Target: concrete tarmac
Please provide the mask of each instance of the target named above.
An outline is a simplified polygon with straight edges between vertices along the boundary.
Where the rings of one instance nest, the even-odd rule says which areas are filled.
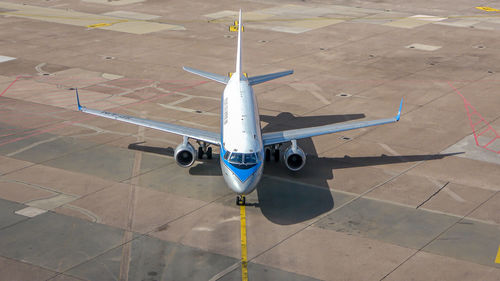
[[[401,120],[395,124],[309,138],[297,141],[308,155],[305,168],[293,174],[282,163],[266,162],[264,176],[256,191],[247,197],[246,218],[249,280],[500,280],[500,97],[497,92],[500,85],[499,7],[480,8],[467,1],[420,1],[416,3],[368,1],[330,3],[282,1],[206,2],[122,0],[110,1],[23,1],[23,6],[13,1],[0,1],[0,24],[3,34],[0,45],[0,280],[241,280],[240,208],[235,205],[235,195],[225,186],[218,161],[219,148],[214,148],[214,160],[200,159],[191,168],[179,168],[172,156],[182,137],[77,112],[74,88],[79,90],[81,103],[88,107],[219,132],[221,85],[182,71],[184,65],[224,75],[234,69],[236,35],[227,30],[240,8],[244,11],[243,66],[250,76],[294,68],[294,75],[255,86],[264,132],[390,117],[396,113],[401,97],[405,98]]]

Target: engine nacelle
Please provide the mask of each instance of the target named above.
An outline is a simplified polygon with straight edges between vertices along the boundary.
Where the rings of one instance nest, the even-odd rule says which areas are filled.
[[[184,142],[177,146],[174,153],[174,157],[178,165],[182,167],[189,167],[194,163],[196,154],[196,150],[194,148],[190,143]]]
[[[304,151],[299,147],[295,144],[292,144],[292,146],[288,147],[285,151],[283,155],[283,159],[286,166],[289,170],[294,171],[298,171],[303,168],[306,162],[306,155]]]

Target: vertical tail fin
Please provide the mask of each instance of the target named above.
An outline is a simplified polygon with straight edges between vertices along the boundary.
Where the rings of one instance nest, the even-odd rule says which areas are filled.
[[[239,12],[238,31],[238,37],[237,48],[236,67],[235,74],[241,79],[242,74],[241,61],[241,42],[242,22],[242,16],[241,8]]]

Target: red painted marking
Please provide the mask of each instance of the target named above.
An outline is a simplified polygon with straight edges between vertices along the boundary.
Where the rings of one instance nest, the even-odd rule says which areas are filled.
[[[478,146],[487,150],[495,153],[500,154],[500,150],[496,151],[487,147],[495,141],[495,140],[500,139],[500,136],[489,123],[482,116],[463,95],[459,92],[457,88],[453,86],[449,81],[448,83],[454,90],[462,99],[464,103],[465,108],[467,112],[468,117],[471,129],[472,129],[476,144]],[[495,135],[486,145],[480,145],[478,141],[478,137],[491,130]],[[478,134],[475,127],[482,123],[487,126],[487,129],[482,132]],[[472,118],[473,114],[480,118],[480,121],[473,123]]]
[[[0,94],[0,97],[7,92],[8,89],[14,84],[15,84],[20,77],[18,76],[4,91]]]
[[[1,146],[30,138],[36,136],[69,126],[75,123],[90,119],[97,118],[98,116],[89,115],[90,116],[72,121],[64,121],[60,123],[50,126],[46,129],[37,131],[32,134],[20,137],[0,143],[0,147]],[[158,99],[162,97],[167,96],[173,93],[195,87],[209,82],[210,81],[201,81],[190,85],[170,90],[172,93],[161,94],[156,96],[149,99],[144,100],[113,108],[112,109],[122,108],[123,107],[127,107],[131,105],[140,104],[150,101]],[[6,92],[19,78],[28,76],[18,76],[9,86],[2,94]]]
[[[478,137],[482,135],[491,129],[491,128],[488,127],[488,128],[479,134]]]
[[[4,137],[14,135],[17,133],[12,133],[10,134],[0,135],[0,137]]]

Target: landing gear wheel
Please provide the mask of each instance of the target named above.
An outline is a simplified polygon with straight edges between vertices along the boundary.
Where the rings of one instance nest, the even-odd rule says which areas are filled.
[[[198,159],[203,159],[203,153],[204,155],[203,148],[201,146],[198,148]]]
[[[245,204],[245,196],[243,195],[238,195],[236,198],[236,205],[240,206],[244,206]]]
[[[280,150],[279,149],[275,149],[273,155],[274,153],[274,158],[275,162],[279,162],[280,152]]]
[[[271,153],[270,149],[265,149],[265,161],[268,162],[269,162],[271,157]]]
[[[208,147],[206,152],[207,158],[208,159],[212,159],[212,147]]]

